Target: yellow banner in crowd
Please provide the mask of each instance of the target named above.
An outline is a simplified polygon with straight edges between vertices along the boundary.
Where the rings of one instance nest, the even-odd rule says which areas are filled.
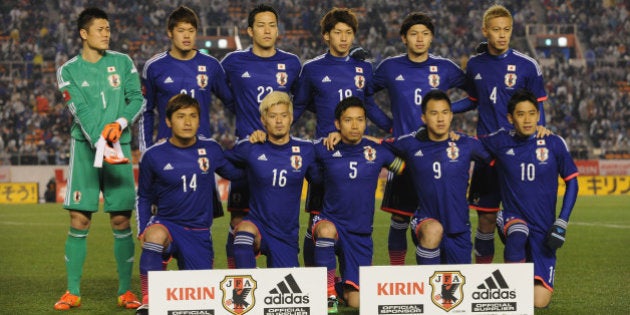
[[[625,176],[621,175],[619,176],[579,176],[578,179],[579,191],[578,196],[594,196],[617,195],[630,195],[630,176]],[[559,195],[564,195],[565,189],[565,185],[563,180],[559,178]]]
[[[25,183],[0,183],[0,204],[33,204],[38,203],[39,198],[38,191],[38,182],[27,182]]]

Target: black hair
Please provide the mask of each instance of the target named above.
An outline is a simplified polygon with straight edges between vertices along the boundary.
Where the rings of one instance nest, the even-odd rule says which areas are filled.
[[[94,19],[103,19],[108,20],[108,16],[106,12],[99,8],[94,7],[90,7],[83,10],[79,15],[77,21],[77,29],[79,32],[83,29],[87,30],[91,24]]]
[[[508,102],[507,107],[508,113],[513,115],[517,104],[524,101],[528,101],[532,103],[536,108],[537,111],[538,109],[538,102],[534,94],[531,92],[527,90],[523,89],[519,89],[513,94]]]
[[[432,35],[434,34],[434,25],[431,18],[427,14],[420,12],[413,12],[408,14],[405,18],[401,24],[400,33],[401,36],[405,36],[411,27],[418,24],[424,25],[430,30]]]
[[[450,110],[452,105],[449,97],[444,91],[440,90],[431,90],[423,97],[421,105],[422,113],[422,114],[426,114],[427,106],[428,102],[431,100],[446,100]]]
[[[353,107],[357,107],[363,109],[364,113],[366,110],[363,101],[359,98],[355,96],[351,96],[351,97],[346,98],[341,101],[336,105],[335,112],[335,119],[339,121],[342,115],[348,108]]]
[[[166,109],[166,118],[170,120],[172,117],[173,113],[180,109],[185,108],[192,107],[196,108],[198,113],[200,112],[200,105],[196,99],[186,94],[177,94],[170,98],[167,104]]]
[[[168,31],[172,31],[178,23],[188,23],[192,25],[195,29],[199,29],[199,20],[195,12],[191,8],[184,6],[180,6],[172,12],[171,12],[168,18],[167,27]]]
[[[266,4],[259,4],[250,11],[248,17],[248,27],[253,27],[254,22],[255,20],[255,16],[260,13],[266,12],[270,12],[274,14],[277,22],[278,20],[278,14],[276,10],[271,6]]]

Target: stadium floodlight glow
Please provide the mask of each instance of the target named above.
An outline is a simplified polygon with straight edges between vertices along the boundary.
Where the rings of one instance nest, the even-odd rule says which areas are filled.
[[[551,46],[552,44],[552,39],[548,38],[546,38],[545,41],[544,40],[546,46]]]
[[[208,41],[205,41],[205,47],[209,48],[212,47],[212,42],[210,40],[206,40]]]
[[[558,38],[558,46],[561,47],[566,47],[568,42],[567,38],[563,36]]]
[[[221,49],[226,49],[228,47],[228,43],[227,39],[219,39],[218,42],[218,47]]]

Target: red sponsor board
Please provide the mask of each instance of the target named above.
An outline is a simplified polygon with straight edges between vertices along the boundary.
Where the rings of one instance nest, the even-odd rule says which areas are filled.
[[[599,175],[604,176],[619,176],[630,175],[630,160],[599,160]]]
[[[582,176],[595,176],[599,175],[599,161],[597,160],[576,160],[575,163],[578,168],[579,174]]]

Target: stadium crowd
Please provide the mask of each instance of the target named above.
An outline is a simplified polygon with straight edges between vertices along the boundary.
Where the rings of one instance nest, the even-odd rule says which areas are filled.
[[[163,26],[166,14],[181,3],[117,1],[24,0],[2,2],[0,9],[0,165],[33,164],[68,164],[70,116],[56,87],[55,69],[70,57],[78,54],[79,40],[73,25],[84,4],[103,7],[111,16],[113,34],[111,49],[129,53],[139,70],[152,55],[168,48],[169,42]],[[553,54],[543,68],[549,100],[547,104],[547,120],[551,129],[566,139],[575,158],[626,157],[630,154],[630,133],[628,129],[630,118],[630,57],[626,39],[630,37],[629,0],[582,1],[540,0],[539,2],[503,1],[513,12],[515,25],[513,47],[526,52],[530,51],[524,39],[526,24],[547,23],[576,25],[585,63],[571,63],[562,53]],[[396,0],[384,2],[375,0],[323,1],[274,0],[269,2],[280,11],[280,48],[297,54],[302,61],[323,53],[324,47],[319,30],[318,20],[331,6],[353,7],[361,19],[356,44],[370,51],[375,67],[383,58],[405,52],[398,33],[399,23],[407,12],[420,11],[429,12],[438,23],[432,53],[453,59],[464,68],[467,60],[483,37],[479,30],[470,26],[479,24],[486,4],[478,1],[433,1],[418,5],[408,1]],[[203,26],[211,27],[217,25],[229,30],[238,26],[241,40],[247,46],[246,24],[247,12],[257,1],[209,1],[191,0],[184,3],[198,12]],[[233,116],[217,101],[210,115],[215,138],[227,148],[234,144]],[[472,134],[476,125],[476,113],[457,114],[454,128]],[[315,122],[311,115],[311,119],[302,118],[294,128],[295,135],[308,138],[313,136]],[[385,108],[389,107],[387,93],[379,93],[376,101]],[[377,128],[369,128],[368,132],[375,133]]]

